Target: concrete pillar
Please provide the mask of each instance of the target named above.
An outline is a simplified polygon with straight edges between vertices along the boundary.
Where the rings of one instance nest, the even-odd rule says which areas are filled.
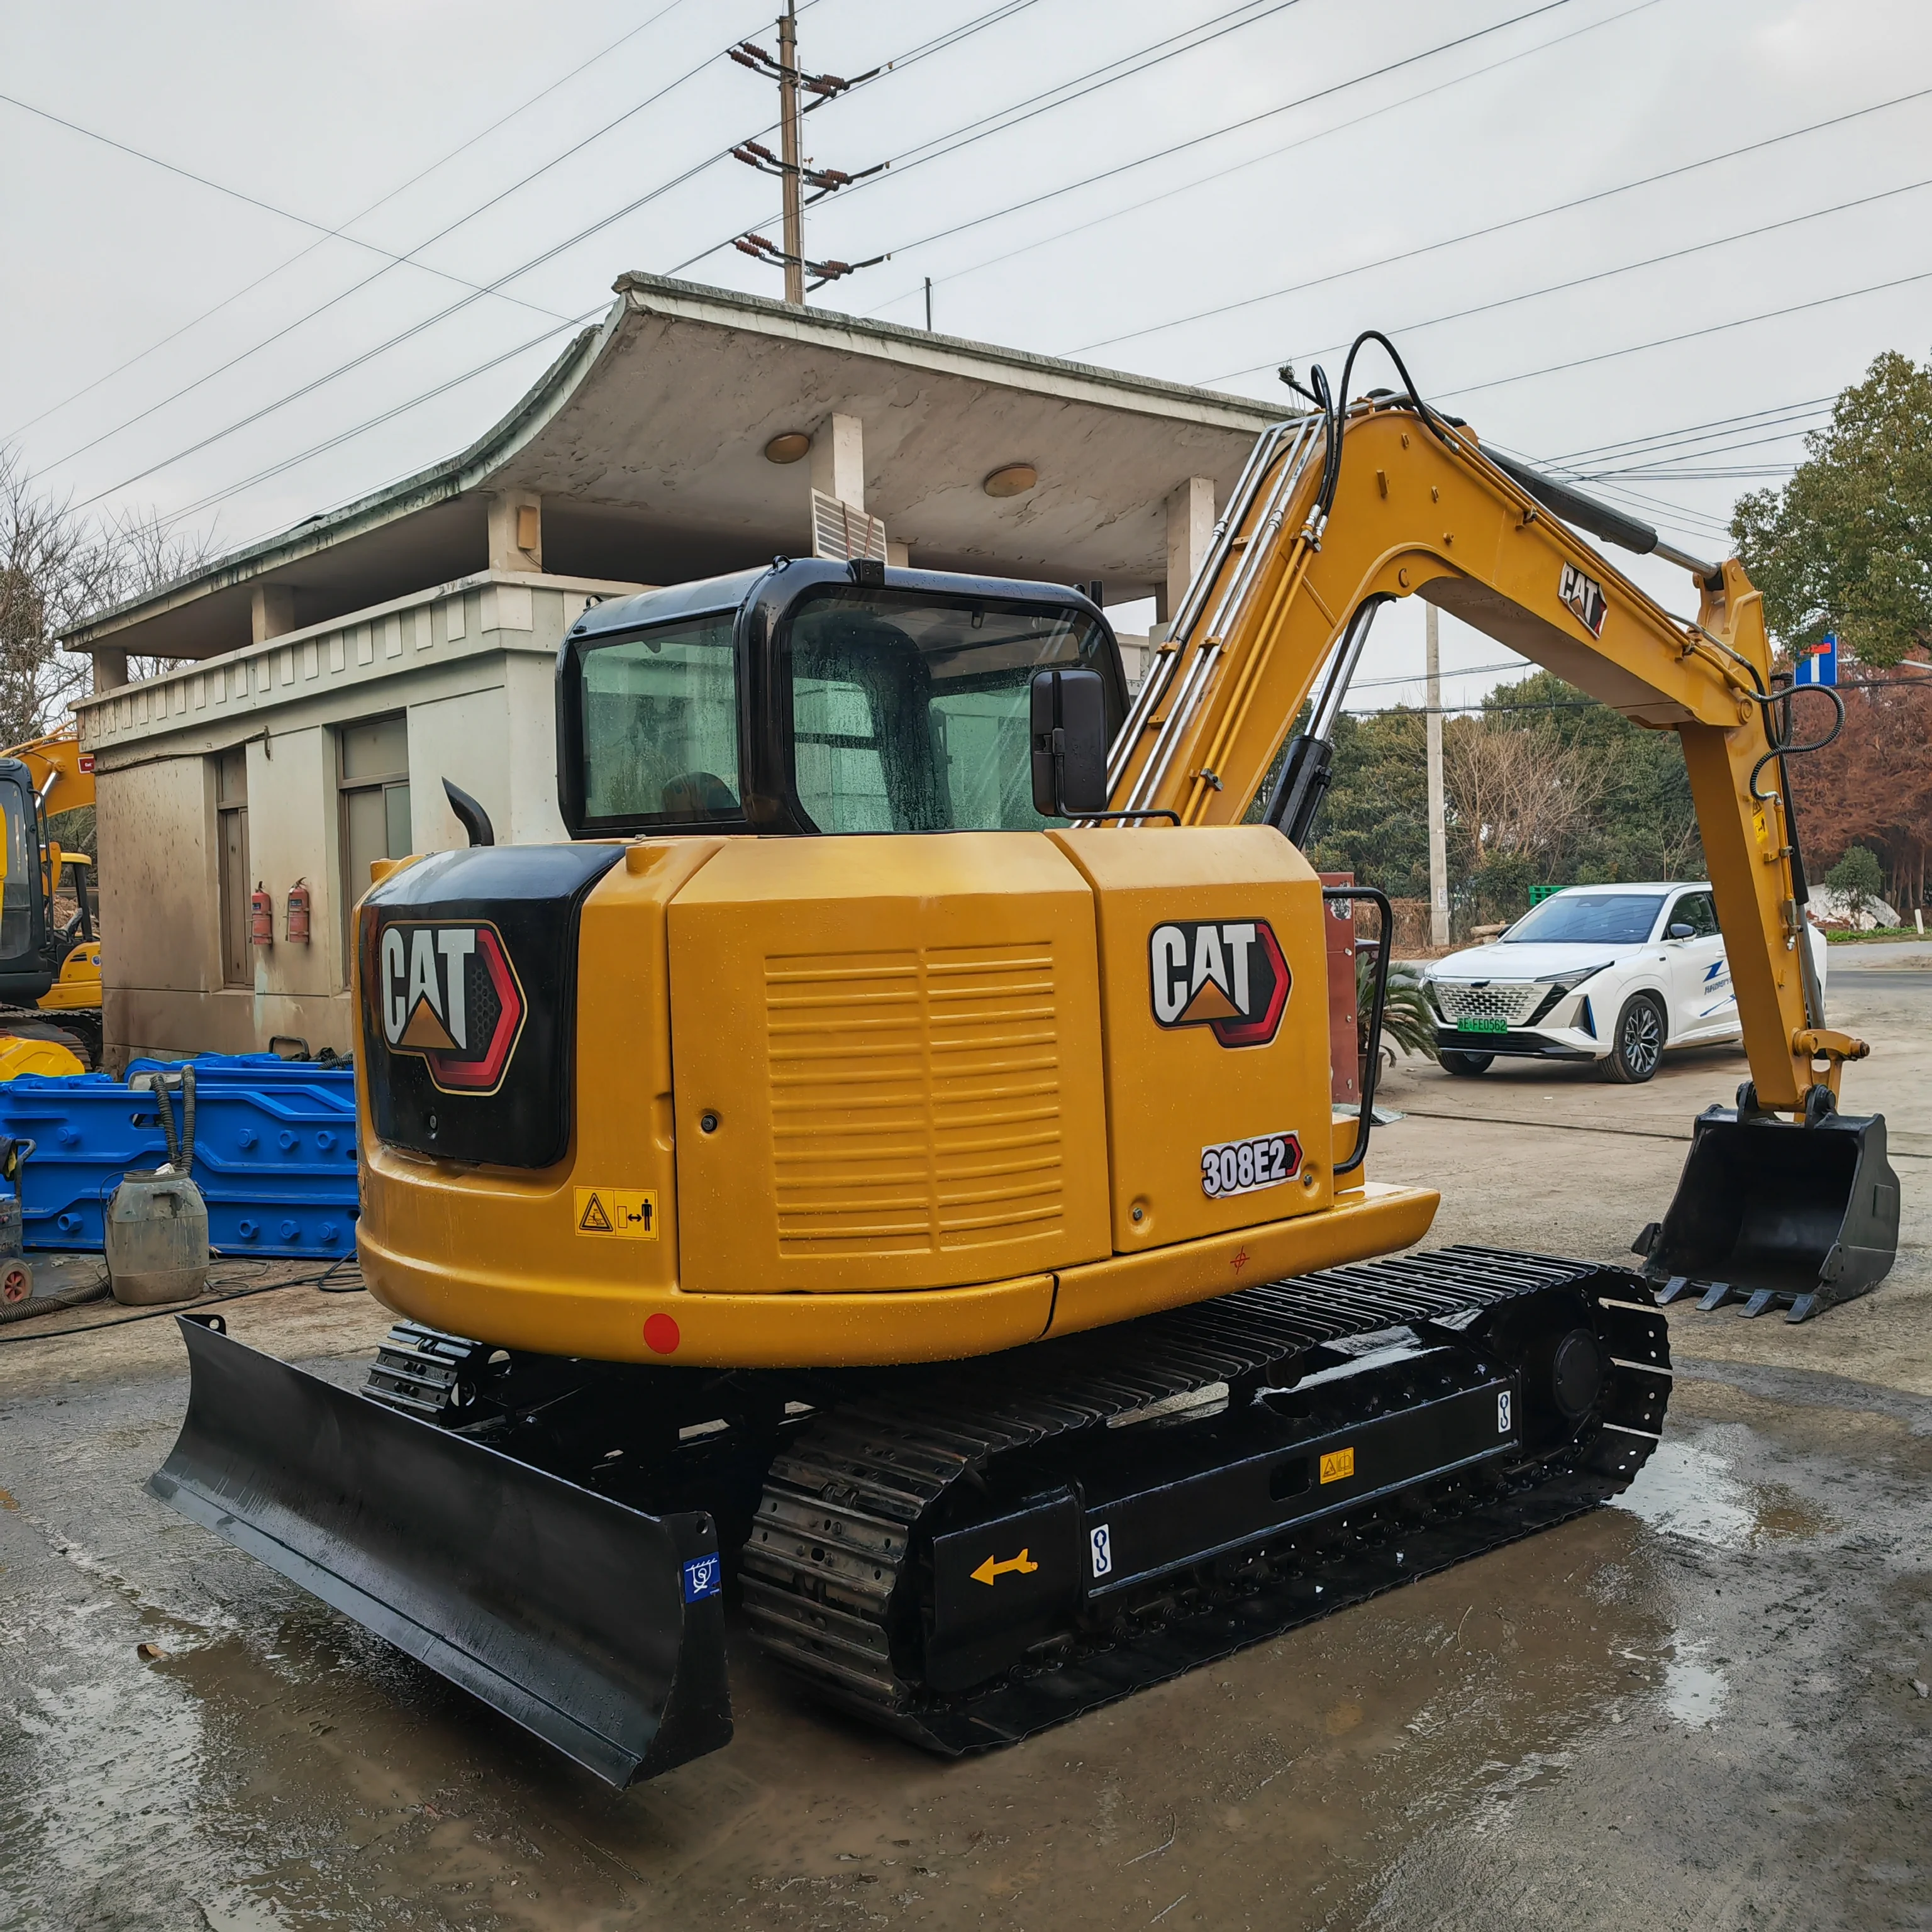
[[[1189,478],[1167,497],[1167,572],[1165,586],[1156,592],[1156,615],[1162,623],[1170,622],[1181,605],[1194,574],[1207,556],[1211,542],[1215,516],[1214,480],[1197,476]]]
[[[540,572],[543,568],[542,539],[542,499],[536,492],[508,490],[492,494],[488,499],[488,565],[492,572]]]
[[[854,416],[833,414],[814,436],[810,454],[812,488],[859,509],[864,509],[863,436],[861,419]]]
[[[125,649],[100,649],[93,651],[93,690],[98,693],[122,687],[129,682],[128,652]]]
[[[258,644],[296,628],[294,587],[290,586],[257,584],[253,588],[251,605],[252,638]]]
[[[886,563],[893,568],[908,568],[911,567],[908,544],[887,539]]]
[[[1432,603],[1426,603],[1426,795],[1432,946],[1442,947],[1450,944],[1450,912],[1447,874],[1443,724],[1441,700],[1438,608]]]

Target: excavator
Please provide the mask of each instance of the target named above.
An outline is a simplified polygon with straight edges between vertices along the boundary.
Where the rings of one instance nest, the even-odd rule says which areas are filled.
[[[66,849],[48,832],[49,818],[94,803],[94,758],[80,748],[75,727],[0,751],[0,1080],[25,1072],[69,1075],[99,1065],[102,1044],[100,947],[88,882],[92,862],[86,852]],[[76,902],[74,916],[63,926],[56,921],[54,895],[70,878]]]
[[[832,560],[796,560],[597,606],[566,637],[557,664],[558,791],[569,844],[498,847],[486,813],[449,786],[468,848],[377,864],[356,928],[364,1277],[398,1321],[356,1391],[245,1347],[213,1312],[182,1317],[192,1379],[182,1432],[150,1490],[620,1787],[720,1748],[731,1736],[724,1606],[806,1694],[945,1756],[1004,1744],[1599,1505],[1629,1484],[1659,1441],[1672,1383],[1663,1291],[1722,1282],[1803,1316],[1874,1286],[1894,1256],[1899,1204],[1882,1120],[1838,1111],[1842,1070],[1868,1049],[1829,1024],[1800,938],[1806,890],[1786,766],[1802,748],[1745,572],[1688,557],[1599,502],[1485,450],[1472,428],[1435,411],[1404,383],[1347,400],[1354,367],[1261,437],[1142,688],[1131,701],[1104,616],[1072,590]],[[1439,1195],[1370,1175],[1376,1046],[1357,1108],[1333,1102],[1323,886],[1305,858],[1341,706],[1377,609],[1418,594],[1683,746],[1742,1016],[1750,1080],[1697,1122],[1677,1196],[1634,1268],[1477,1246],[1420,1252]],[[1585,532],[1680,564],[1696,582],[1696,616],[1676,617],[1608,563]]]

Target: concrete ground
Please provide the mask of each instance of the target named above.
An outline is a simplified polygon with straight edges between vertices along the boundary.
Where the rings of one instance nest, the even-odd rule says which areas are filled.
[[[166,1320],[38,1340],[14,1338],[117,1318],[111,1308],[38,1318],[0,1336],[0,1928],[130,1928],[734,1927],[1270,1928],[1798,1928],[1932,1925],[1932,970],[1832,954],[1832,1019],[1870,1038],[1875,1058],[1848,1076],[1847,1108],[1887,1113],[1906,1216],[1898,1268],[1880,1291],[1807,1325],[1672,1311],[1678,1381],[1664,1443],[1623,1502],[997,1754],[947,1765],[807,1707],[733,1634],[737,1737],[728,1750],[626,1794],[610,1792],[398,1654],[148,1498],[140,1485],[171,1444],[186,1388],[178,1342]],[[1445,1202],[1429,1245],[1467,1240],[1618,1260],[1673,1188],[1693,1113],[1744,1077],[1739,1057],[1714,1052],[1670,1064],[1649,1087],[1616,1089],[1573,1070],[1504,1066],[1477,1082],[1405,1065],[1384,1090],[1406,1118],[1376,1134],[1375,1171],[1442,1186]],[[386,1320],[367,1298],[290,1289],[233,1304],[233,1333],[350,1380]]]

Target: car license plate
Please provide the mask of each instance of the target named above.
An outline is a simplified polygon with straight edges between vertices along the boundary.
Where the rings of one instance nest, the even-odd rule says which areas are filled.
[[[1286,1131],[1204,1148],[1202,1154],[1202,1190],[1210,1198],[1219,1198],[1280,1186],[1296,1178],[1301,1170],[1302,1154],[1297,1135]]]
[[[1503,1034],[1509,1030],[1507,1021],[1494,1018],[1466,1018],[1457,1020],[1457,1029],[1460,1032],[1483,1034]]]

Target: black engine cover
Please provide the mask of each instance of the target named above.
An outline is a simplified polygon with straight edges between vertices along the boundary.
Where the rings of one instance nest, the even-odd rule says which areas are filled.
[[[621,847],[600,844],[478,848],[433,855],[394,874],[372,890],[361,908],[358,938],[362,1036],[375,1132],[384,1142],[426,1154],[469,1162],[536,1169],[553,1165],[567,1151],[572,1125],[576,974],[580,905],[591,889],[618,860]]]

